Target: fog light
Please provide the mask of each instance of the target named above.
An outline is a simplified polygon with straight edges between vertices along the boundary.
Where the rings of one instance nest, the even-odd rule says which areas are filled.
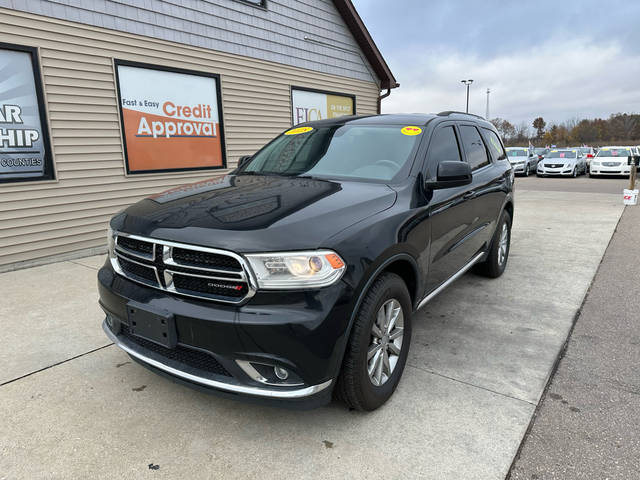
[[[274,372],[277,378],[281,380],[285,380],[289,377],[289,373],[286,369],[276,366],[274,368]]]

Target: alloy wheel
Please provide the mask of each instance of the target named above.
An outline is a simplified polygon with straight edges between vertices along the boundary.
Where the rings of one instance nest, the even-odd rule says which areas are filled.
[[[500,236],[498,247],[498,263],[501,267],[506,260],[507,255],[508,243],[508,238],[509,234],[507,224],[505,221],[502,226],[502,230]]]
[[[367,367],[369,378],[373,385],[380,386],[388,381],[397,365],[402,347],[404,328],[404,315],[400,302],[395,299],[390,299],[383,304],[378,311],[371,329],[371,341],[367,354]]]

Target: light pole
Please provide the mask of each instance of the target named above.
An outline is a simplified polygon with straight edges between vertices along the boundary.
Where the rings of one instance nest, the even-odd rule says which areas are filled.
[[[465,86],[466,84],[466,111],[468,114],[469,108],[469,90],[470,86],[473,82],[473,79],[469,79],[467,80],[461,80],[461,84],[462,82]]]
[[[485,119],[488,120],[489,120],[489,100],[490,90],[488,87],[486,91],[487,96],[486,107],[486,115]]]

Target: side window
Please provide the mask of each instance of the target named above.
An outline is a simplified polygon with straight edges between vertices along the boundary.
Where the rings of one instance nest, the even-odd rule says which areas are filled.
[[[456,134],[453,126],[446,126],[436,130],[430,144],[429,149],[428,158],[429,164],[435,168],[435,165],[443,161],[462,161]]]
[[[487,154],[487,150],[478,131],[475,127],[463,125],[460,128],[462,142],[466,153],[467,162],[470,164],[472,170],[478,169],[489,164],[489,160]]]
[[[488,140],[489,149],[495,160],[503,160],[507,158],[506,153],[498,136],[494,131],[487,129],[483,129],[485,136]]]

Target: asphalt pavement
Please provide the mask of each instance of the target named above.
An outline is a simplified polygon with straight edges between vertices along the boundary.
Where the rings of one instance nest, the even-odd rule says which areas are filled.
[[[640,330],[640,256],[638,252],[640,237],[640,206],[626,207],[608,247],[577,320],[558,368],[550,383],[510,474],[511,480],[584,479],[640,479]]]
[[[533,174],[528,177],[518,177],[516,180],[516,188],[524,190],[566,192],[603,193],[617,194],[621,195],[624,188],[628,188],[629,184],[629,180],[621,177],[606,177],[590,178],[586,175],[580,176],[575,178],[557,177],[537,177]]]

